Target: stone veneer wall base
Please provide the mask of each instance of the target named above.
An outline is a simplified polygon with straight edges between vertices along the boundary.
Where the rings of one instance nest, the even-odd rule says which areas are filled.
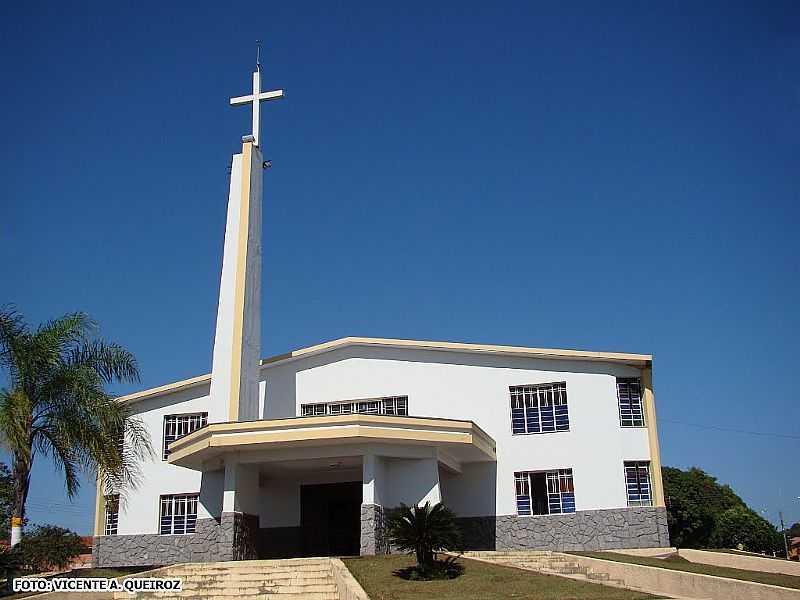
[[[361,511],[360,555],[373,555],[386,554],[389,552],[385,521],[385,510],[381,505],[373,504],[361,504]]]
[[[223,513],[220,520],[212,519],[198,519],[195,533],[187,535],[166,535],[154,534],[95,536],[93,544],[93,566],[98,567],[152,566],[173,564],[183,562],[208,562],[256,558],[255,542],[258,525],[258,517],[239,513]]]
[[[592,510],[568,514],[522,517],[515,515],[458,518],[458,523],[462,533],[464,550],[569,550],[582,551],[626,548],[669,547],[669,538],[666,509],[662,507],[631,507],[622,509]]]

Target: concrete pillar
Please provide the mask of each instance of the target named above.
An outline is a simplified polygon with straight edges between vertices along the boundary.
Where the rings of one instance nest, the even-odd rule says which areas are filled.
[[[384,509],[382,504],[385,497],[385,464],[383,458],[369,452],[364,455],[362,465],[362,491],[360,547],[360,555],[367,555],[384,554],[388,552],[388,545],[386,538]]]

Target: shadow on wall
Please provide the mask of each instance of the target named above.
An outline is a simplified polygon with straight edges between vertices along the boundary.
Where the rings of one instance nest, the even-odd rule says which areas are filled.
[[[496,532],[496,517],[497,463],[465,463],[460,474],[440,469],[440,485],[443,503],[457,515],[457,525],[461,531],[464,550],[495,550],[497,545]]]

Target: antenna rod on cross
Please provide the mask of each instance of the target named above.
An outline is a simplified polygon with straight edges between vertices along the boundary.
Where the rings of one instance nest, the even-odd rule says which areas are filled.
[[[256,40],[257,52],[257,57],[256,66],[257,70],[261,70],[260,56],[261,52],[261,40]]]

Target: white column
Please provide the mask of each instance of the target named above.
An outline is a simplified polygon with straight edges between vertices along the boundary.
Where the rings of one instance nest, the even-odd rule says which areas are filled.
[[[234,457],[228,457],[225,462],[224,477],[223,498],[222,513],[240,512],[238,493],[239,475],[239,465],[238,460]]]
[[[362,473],[362,504],[373,504],[382,505],[384,498],[384,491],[385,481],[383,459],[371,453],[367,453],[363,456]]]
[[[259,149],[251,142],[245,142],[241,153],[233,156],[224,246],[222,270],[212,365],[211,390],[212,408],[209,412],[209,422],[251,420],[258,419],[258,388],[260,376],[261,294],[262,219],[261,212],[262,180],[262,157]]]

